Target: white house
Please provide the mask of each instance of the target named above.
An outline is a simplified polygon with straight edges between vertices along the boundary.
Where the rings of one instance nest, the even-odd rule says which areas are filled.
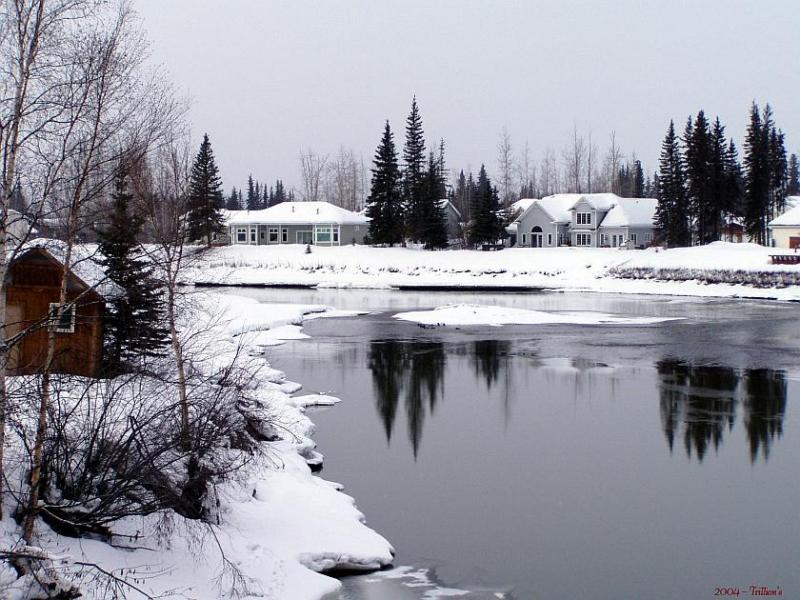
[[[326,202],[284,202],[265,209],[252,211],[243,210],[226,212],[226,224],[228,228],[231,244],[266,245],[297,244],[332,245],[361,244],[368,232],[369,218],[361,214],[350,211]]]
[[[648,246],[653,242],[655,212],[658,200],[645,198],[622,198],[612,193],[584,194],[555,194],[531,201],[527,208],[509,228],[509,233],[516,233],[518,246],[537,247],[555,247],[568,245],[597,247]]]
[[[787,198],[787,207],[791,207],[778,217],[772,220],[768,225],[770,232],[771,244],[775,247],[793,249],[800,249],[800,197],[795,196]]]

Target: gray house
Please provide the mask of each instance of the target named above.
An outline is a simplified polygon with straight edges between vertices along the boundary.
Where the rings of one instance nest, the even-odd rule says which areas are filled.
[[[508,229],[511,234],[516,233],[516,245],[528,247],[555,247],[567,245],[589,247],[645,246],[652,244],[656,199],[621,198],[611,193],[593,194],[557,194],[532,201],[528,207]]]
[[[332,246],[363,243],[364,237],[368,232],[369,218],[361,214],[350,211],[326,202],[284,202],[266,209],[251,211],[226,211],[230,243],[236,245],[261,245],[308,244]]]
[[[439,199],[439,203],[445,214],[446,222],[447,236],[449,240],[457,240],[462,238],[463,231],[462,227],[463,219],[461,213],[447,198]]]

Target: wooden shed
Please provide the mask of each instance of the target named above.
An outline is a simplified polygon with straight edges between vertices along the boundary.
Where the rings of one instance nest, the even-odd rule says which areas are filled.
[[[46,322],[49,314],[55,314],[58,305],[63,264],[43,247],[33,247],[22,252],[11,264],[8,275],[6,333],[7,339],[29,328],[33,331],[24,337],[21,342],[12,348],[9,358],[8,373],[12,375],[22,375],[40,372],[46,359],[48,327],[56,327],[56,353],[53,365],[53,372],[95,377],[100,373],[103,344],[103,320],[105,312],[105,299],[95,288],[71,270],[68,275],[67,294],[68,308],[59,322],[48,326]]]

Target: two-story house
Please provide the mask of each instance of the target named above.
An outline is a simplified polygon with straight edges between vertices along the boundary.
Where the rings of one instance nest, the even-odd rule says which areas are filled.
[[[651,245],[653,239],[655,211],[657,203],[656,199],[640,198],[622,198],[613,193],[581,194],[555,194],[541,199],[532,199],[525,211],[515,220],[510,229],[515,229],[517,246],[542,248],[564,246],[596,247],[643,246]]]

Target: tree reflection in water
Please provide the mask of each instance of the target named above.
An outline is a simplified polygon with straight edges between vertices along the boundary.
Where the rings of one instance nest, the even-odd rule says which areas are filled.
[[[387,439],[390,443],[401,397],[405,404],[409,438],[416,459],[418,453],[427,413],[433,414],[437,404],[443,396],[446,356],[445,343],[434,341],[402,340],[373,340],[369,346],[368,365],[372,375],[376,406],[382,421]],[[499,340],[479,340],[467,345],[449,345],[447,350],[459,355],[467,353],[472,357],[472,363],[477,378],[485,380],[489,389],[498,379],[504,356],[508,354],[511,342]]]
[[[751,461],[756,461],[760,449],[765,461],[768,457],[771,444],[776,436],[780,438],[786,403],[786,382],[782,372],[765,369],[739,371],[729,367],[696,365],[673,359],[663,359],[656,364],[659,380],[660,406],[662,425],[670,450],[673,450],[676,436],[683,430],[683,441],[688,457],[694,455],[702,462],[711,444],[718,451],[725,433],[733,428],[738,404],[743,404],[745,411],[744,423],[750,446]]]

